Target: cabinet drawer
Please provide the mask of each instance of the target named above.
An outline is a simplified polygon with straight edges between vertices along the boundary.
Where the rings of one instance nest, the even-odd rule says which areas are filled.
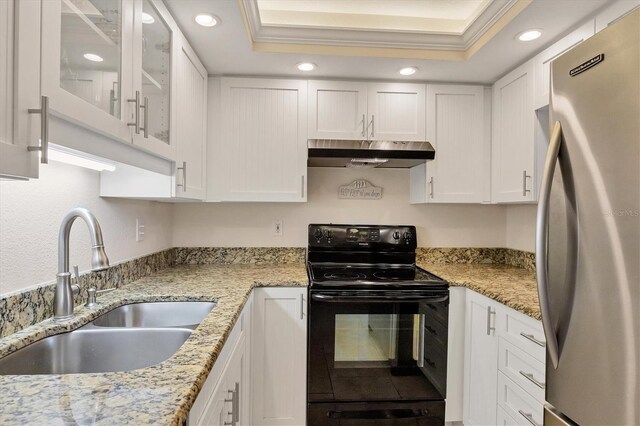
[[[543,425],[543,404],[537,401],[504,374],[500,371],[498,374],[498,405],[504,409],[509,416],[516,420],[520,425],[529,425],[534,426],[539,425]]]
[[[545,371],[545,365],[532,357],[503,338],[499,339],[499,362],[498,366],[499,370],[512,380],[528,393],[541,403],[544,403]]]
[[[499,426],[519,426],[523,423],[520,423],[513,418],[501,407],[497,407],[497,419],[496,424]],[[528,424],[525,419],[525,421],[524,422]]]
[[[540,362],[545,362],[545,352],[546,342],[541,322],[508,308],[503,312],[504,318],[499,322],[501,325],[500,335],[525,352]]]

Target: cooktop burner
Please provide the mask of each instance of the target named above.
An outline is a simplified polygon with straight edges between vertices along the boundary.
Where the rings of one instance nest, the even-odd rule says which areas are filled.
[[[324,274],[324,278],[328,280],[354,280],[367,278],[365,274],[356,272],[352,272],[348,270],[343,271],[329,272]]]
[[[401,284],[413,286],[418,285],[441,285],[446,283],[438,277],[418,267],[411,265],[350,265],[330,263],[318,263],[310,262],[308,266],[312,286],[351,286],[355,287],[372,286],[381,287],[387,285]]]

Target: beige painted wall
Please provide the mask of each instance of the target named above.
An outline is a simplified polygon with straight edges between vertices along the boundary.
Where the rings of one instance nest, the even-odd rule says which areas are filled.
[[[535,251],[535,233],[536,205],[511,205],[506,208],[506,247],[533,252]]]
[[[104,199],[99,198],[99,172],[63,164],[52,162],[41,167],[40,179],[28,181],[0,181],[0,295],[54,280],[57,272],[57,240],[60,221],[67,211],[75,207],[87,207],[94,213],[102,228],[106,251],[112,264],[138,257],[171,247],[171,225],[172,205],[154,202]],[[90,238],[86,227],[79,219],[72,228],[70,246],[70,264],[79,266],[80,271],[90,270]],[[146,237],[142,242],[135,242],[135,225],[137,217],[145,219]]]
[[[506,239],[505,227],[506,208],[502,206],[480,205],[409,205],[409,172],[405,169],[360,169],[310,168],[308,179],[308,203],[270,203],[178,204],[174,206],[173,241],[174,246],[294,246],[303,247],[307,245],[307,225],[311,223],[409,224],[418,226],[418,242],[419,246],[461,247],[504,247]],[[356,178],[366,178],[375,185],[383,187],[383,198],[379,200],[338,200],[337,195],[338,185],[349,183]],[[272,230],[274,220],[283,220],[284,236],[274,236]]]

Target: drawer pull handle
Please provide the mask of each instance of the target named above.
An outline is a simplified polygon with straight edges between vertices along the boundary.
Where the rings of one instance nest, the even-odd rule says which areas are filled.
[[[536,426],[543,426],[535,422],[531,413],[526,413],[522,410],[518,410],[518,413],[524,417],[531,425]]]
[[[532,373],[526,373],[520,369],[519,373],[524,377],[530,381],[541,389],[545,389],[545,383],[537,380],[533,375]]]
[[[543,341],[536,339],[534,335],[532,334],[527,334],[523,332],[520,332],[520,335],[530,341],[544,348],[546,345],[547,344]]]

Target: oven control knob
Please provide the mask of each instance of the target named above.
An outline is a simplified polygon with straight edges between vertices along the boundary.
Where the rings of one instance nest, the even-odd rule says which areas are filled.
[[[394,231],[392,235],[393,239],[395,240],[399,240],[400,238],[400,233],[398,231]]]
[[[407,242],[408,241],[412,239],[412,234],[409,232],[405,232],[404,234],[404,238]]]
[[[321,229],[316,229],[314,233],[314,237],[318,240],[320,240],[322,238],[323,234]]]
[[[326,230],[325,235],[328,240],[330,240],[331,239],[333,235],[331,230]]]

